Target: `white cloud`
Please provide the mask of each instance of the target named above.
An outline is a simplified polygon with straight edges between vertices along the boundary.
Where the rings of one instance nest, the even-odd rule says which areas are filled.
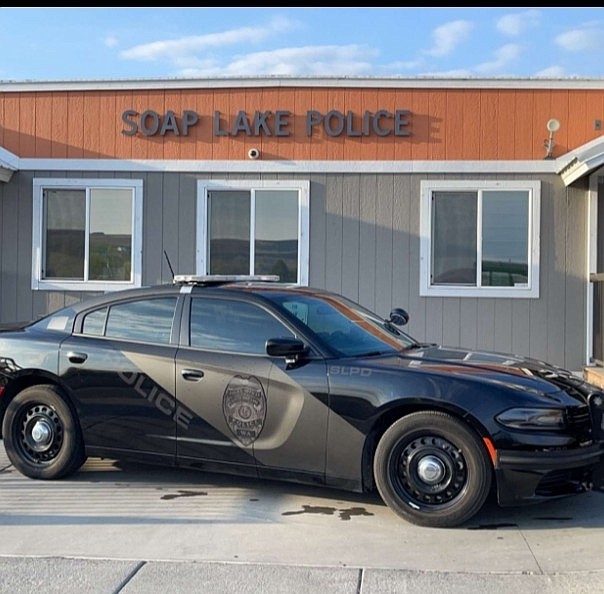
[[[499,73],[511,63],[519,57],[522,49],[520,45],[516,44],[506,44],[494,52],[494,59],[490,61],[484,62],[478,65],[474,69],[475,71],[483,75],[494,74]]]
[[[288,76],[312,74],[319,76],[326,75],[359,75],[372,73],[375,69],[370,60],[376,57],[378,52],[367,47],[352,44],[344,46],[312,46],[296,48],[284,48],[276,50],[251,53],[235,57],[230,63],[222,64],[210,60],[191,62],[180,70],[179,75],[188,77],[203,76],[283,75]]]
[[[397,61],[378,67],[384,71],[395,72],[416,70],[422,68],[424,64],[424,60],[411,60],[409,61]]]
[[[458,20],[447,23],[436,28],[432,33],[433,45],[431,49],[425,51],[426,54],[436,57],[444,56],[450,54],[459,44],[467,39],[473,27],[472,23],[462,20]]]
[[[499,19],[496,24],[496,28],[503,34],[511,36],[518,36],[529,28],[533,28],[539,25],[541,14],[538,10],[529,10],[524,12],[506,15]]]
[[[467,69],[454,69],[450,70],[437,72],[423,72],[418,75],[422,77],[443,78],[473,78],[474,76],[471,70]]]
[[[555,39],[555,43],[563,49],[570,52],[594,51],[603,48],[603,41],[604,31],[593,25],[588,25],[584,27],[568,31],[559,35]]]
[[[551,66],[541,70],[535,73],[534,77],[555,78],[562,78],[567,76],[565,69],[561,66]]]
[[[110,48],[114,48],[118,46],[119,44],[119,40],[114,36],[107,35],[103,40],[103,44],[107,47]]]
[[[221,48],[251,43],[255,44],[264,41],[277,34],[281,34],[294,27],[295,23],[285,18],[274,18],[266,26],[256,27],[245,27],[222,32],[196,36],[191,36],[170,40],[165,40],[134,46],[121,52],[121,58],[143,61],[168,60],[181,60],[189,58],[194,62],[196,53],[211,49]]]

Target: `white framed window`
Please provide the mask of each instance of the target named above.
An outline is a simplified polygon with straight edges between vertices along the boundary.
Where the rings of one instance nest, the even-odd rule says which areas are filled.
[[[35,178],[33,184],[32,290],[53,290],[106,291],[141,286],[142,256],[142,180],[122,179],[73,179]]]
[[[540,195],[540,181],[465,181],[426,180],[421,183],[420,238],[420,296],[430,296],[539,298]]]
[[[199,180],[197,206],[197,243],[196,266],[198,275],[213,274],[277,274],[282,282],[291,282],[302,285],[308,285],[309,263],[309,181]]]

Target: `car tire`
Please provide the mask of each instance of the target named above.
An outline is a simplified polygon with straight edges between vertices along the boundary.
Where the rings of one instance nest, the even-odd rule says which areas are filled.
[[[387,505],[399,516],[416,525],[432,527],[452,527],[460,525],[476,514],[483,506],[490,492],[493,474],[488,454],[479,437],[468,425],[448,414],[437,411],[415,412],[399,419],[386,430],[377,446],[374,459],[374,477],[379,494]]]
[[[28,387],[15,396],[7,407],[2,427],[5,449],[8,457],[17,470],[26,476],[37,479],[58,479],[69,475],[78,470],[85,460],[84,446],[79,425],[70,407],[57,387],[48,385]]]

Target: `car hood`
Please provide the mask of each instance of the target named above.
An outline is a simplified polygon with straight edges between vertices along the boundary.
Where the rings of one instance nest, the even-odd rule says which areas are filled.
[[[504,353],[473,350],[430,344],[422,344],[401,352],[398,356],[381,359],[380,365],[413,367],[423,371],[451,376],[470,376],[483,381],[491,381],[499,383],[507,383],[537,389],[542,392],[553,394],[562,390],[567,392],[577,390],[584,393],[595,390],[594,386],[589,388],[584,380],[566,369],[532,358]]]

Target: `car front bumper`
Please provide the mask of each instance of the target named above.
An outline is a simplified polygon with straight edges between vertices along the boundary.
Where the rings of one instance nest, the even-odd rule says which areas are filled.
[[[497,484],[497,498],[500,506],[512,506],[562,497],[604,487],[604,444],[599,443],[575,450],[563,450],[536,452],[505,450],[498,451],[495,469]]]

